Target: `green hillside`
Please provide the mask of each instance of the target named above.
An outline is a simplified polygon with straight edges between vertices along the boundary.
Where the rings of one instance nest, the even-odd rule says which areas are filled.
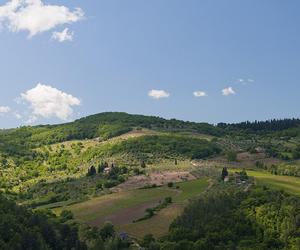
[[[135,128],[146,128],[161,131],[186,131],[212,135],[220,135],[222,130],[212,125],[205,123],[186,122],[174,119],[168,120],[158,117],[138,115],[133,115],[125,113],[110,112],[108,113],[102,113],[82,118],[73,122],[59,125],[48,125],[29,127],[24,127],[8,130],[2,130],[0,134],[0,151],[9,155],[13,155],[26,156],[30,155],[29,149],[49,144],[71,140],[76,140],[89,139],[99,137],[102,139],[106,139],[123,134],[132,130]]]
[[[0,247],[7,247],[14,243],[11,238],[16,239],[17,244],[34,244],[33,249],[54,249],[50,244],[53,240],[60,246],[69,235],[62,230],[66,230],[74,236],[69,249],[75,244],[75,249],[103,249],[112,243],[116,247],[112,249],[128,249],[129,242],[118,239],[118,232],[124,231],[137,238],[134,242],[149,249],[297,249],[299,229],[298,217],[287,213],[289,208],[293,211],[299,211],[300,135],[299,119],[274,120],[262,122],[211,125],[206,123],[187,122],[173,119],[169,120],[157,117],[110,112],[93,115],[68,123],[56,125],[30,126],[0,131],[0,192],[1,197],[0,216],[4,217],[10,207],[9,217],[13,221],[12,225],[15,234],[0,236]],[[194,225],[190,229],[187,217],[200,221],[205,219],[205,214],[213,223]],[[229,183],[224,183],[220,176],[224,167],[229,168]],[[281,195],[281,206],[275,207],[277,195]],[[51,241],[47,238],[49,233],[44,233],[45,227],[51,231]],[[28,242],[22,242],[29,236],[38,239]],[[0,224],[0,229],[5,228],[8,221],[4,220]],[[115,226],[104,222],[108,220],[114,221]],[[221,211],[216,208],[216,204],[226,209]],[[231,230],[224,230],[225,225],[230,225]],[[217,248],[212,247],[211,242],[217,242]],[[255,211],[261,217],[256,217],[251,211]],[[286,224],[280,224],[277,220],[284,220]],[[269,216],[280,213],[275,219]],[[30,220],[21,220],[26,215]],[[236,227],[231,222],[239,221]],[[276,228],[272,228],[272,223],[277,224]],[[159,241],[146,233],[154,235]],[[98,227],[93,230],[90,226]],[[35,225],[34,230],[29,227]],[[270,242],[276,240],[274,245]]]

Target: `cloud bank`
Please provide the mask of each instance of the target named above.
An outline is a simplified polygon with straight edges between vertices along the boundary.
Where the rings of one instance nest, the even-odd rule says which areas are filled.
[[[32,37],[40,33],[51,30],[59,26],[74,23],[84,18],[84,13],[81,8],[77,8],[71,11],[68,7],[64,6],[45,4],[40,0],[11,0],[5,4],[0,7],[0,24],[4,27],[8,28],[9,31],[14,32],[26,31],[29,33],[29,37]]]
[[[38,83],[35,87],[21,94],[21,100],[28,104],[30,108],[31,112],[30,118],[27,123],[33,123],[39,118],[57,118],[65,121],[71,118],[73,111],[73,106],[77,106],[81,104],[80,100],[73,96],[55,88],[41,83]]]

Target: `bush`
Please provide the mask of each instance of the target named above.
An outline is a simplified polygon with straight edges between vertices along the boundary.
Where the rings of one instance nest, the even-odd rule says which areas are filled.
[[[170,182],[166,185],[170,188],[172,188],[174,185],[174,183],[172,182]]]
[[[229,162],[233,162],[237,161],[237,152],[233,151],[228,151],[226,155],[227,159]]]
[[[116,180],[106,180],[108,181],[104,182],[103,187],[106,188],[111,188],[120,184],[120,182]]]
[[[166,197],[165,199],[165,203],[170,204],[168,203],[172,203],[172,197]]]
[[[60,215],[61,221],[63,223],[69,220],[72,220],[74,217],[72,212],[68,210],[63,210]]]

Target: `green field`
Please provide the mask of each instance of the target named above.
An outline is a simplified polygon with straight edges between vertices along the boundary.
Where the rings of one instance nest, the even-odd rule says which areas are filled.
[[[267,186],[271,188],[280,189],[284,190],[294,195],[300,195],[300,179],[299,177],[287,176],[278,175],[274,175],[268,172],[251,170],[247,170],[247,174],[254,177],[255,178],[255,182],[259,185],[263,185]]]
[[[58,213],[64,209],[72,211],[76,221],[94,226],[102,226],[105,221],[109,221],[113,222],[119,231],[125,231],[136,237],[141,237],[149,232],[156,236],[160,236],[166,233],[171,222],[180,214],[188,199],[195,197],[206,189],[208,185],[208,179],[199,179],[176,184],[180,188],[169,188],[165,186],[161,187],[146,189],[137,189],[129,191],[123,191],[98,197],[84,202],[60,208],[54,210]],[[131,222],[144,216],[146,208],[150,208],[155,206],[166,197],[172,197],[173,203],[160,211],[150,219],[134,223]]]
[[[169,226],[175,218],[181,214],[185,206],[188,199],[194,198],[202,192],[208,187],[208,179],[199,179],[180,183],[178,185],[180,188],[181,192],[174,197],[173,196],[174,203],[168,207],[162,210],[156,215],[150,219],[136,223],[132,223],[120,226],[119,228],[121,231],[125,231],[136,237],[141,237],[147,234],[152,234],[156,237],[162,236],[168,232]]]

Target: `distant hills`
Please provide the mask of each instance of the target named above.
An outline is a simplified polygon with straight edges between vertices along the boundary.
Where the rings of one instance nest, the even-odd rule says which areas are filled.
[[[106,112],[89,116],[76,120],[73,122],[55,125],[26,126],[14,129],[2,130],[0,134],[0,151],[9,155],[17,154],[19,155],[26,154],[27,149],[64,141],[90,139],[100,137],[103,139],[108,139],[125,133],[135,129],[144,128],[163,132],[191,132],[215,136],[219,137],[228,134],[245,132],[248,133],[268,133],[272,132],[285,131],[284,135],[292,133],[294,135],[299,133],[300,119],[294,119],[272,120],[261,122],[246,122],[234,124],[219,123],[217,126],[206,123],[200,123],[184,121],[173,119],[170,120],[154,116],[134,115],[121,112]]]

